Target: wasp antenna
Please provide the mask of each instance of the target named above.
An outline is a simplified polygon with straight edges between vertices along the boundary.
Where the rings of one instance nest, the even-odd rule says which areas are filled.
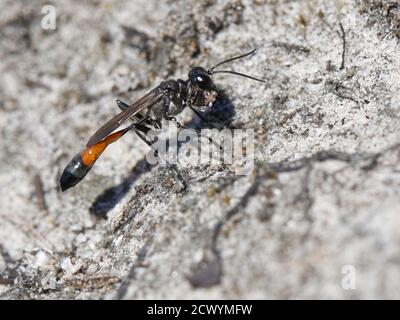
[[[234,71],[228,70],[220,70],[213,72],[213,74],[220,73],[227,73],[236,75],[251,79],[256,81],[263,82],[264,82],[265,84],[266,80],[259,78],[248,75]]]
[[[247,53],[243,54],[239,56],[236,56],[232,58],[230,58],[218,63],[212,67],[208,69],[208,73],[211,74],[216,72],[213,72],[214,69],[221,65],[238,59],[243,58],[252,54],[257,50],[255,49],[253,49],[253,50]]]

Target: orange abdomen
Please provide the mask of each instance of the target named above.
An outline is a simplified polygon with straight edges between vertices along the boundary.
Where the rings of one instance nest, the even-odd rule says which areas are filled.
[[[88,166],[92,166],[94,163],[100,156],[109,144],[113,143],[114,142],[120,138],[127,131],[123,130],[122,130],[111,134],[104,139],[99,142],[91,147],[88,148],[81,152],[82,161],[84,165]]]

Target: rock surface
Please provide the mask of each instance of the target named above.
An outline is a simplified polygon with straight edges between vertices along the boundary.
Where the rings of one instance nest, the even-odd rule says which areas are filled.
[[[56,5],[57,27],[53,31],[41,28],[43,1],[8,1],[0,3],[0,128],[0,294],[3,299],[23,298],[27,299],[248,298],[400,298],[400,236],[398,229],[400,222],[400,56],[399,51],[400,7],[396,1],[261,1],[257,0],[213,1],[68,1]],[[258,48],[255,54],[234,64],[235,70],[267,78],[264,84],[229,75],[215,75],[215,81],[228,98],[217,102],[206,118],[221,127],[254,129],[255,135],[255,166],[250,175],[234,175],[232,166],[185,166],[181,171],[188,188],[183,189],[173,172],[164,167],[149,165],[146,160],[147,146],[131,133],[108,149],[82,183],[65,193],[58,190],[59,175],[71,157],[81,150],[91,133],[118,111],[114,99],[133,101],[166,78],[185,78],[190,67],[196,65],[210,66],[224,58]],[[188,111],[179,116],[179,120],[200,127],[200,121]],[[354,276],[351,289],[346,291],[347,276]]]

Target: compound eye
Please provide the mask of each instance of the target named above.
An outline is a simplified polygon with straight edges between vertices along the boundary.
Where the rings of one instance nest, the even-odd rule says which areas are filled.
[[[190,79],[192,83],[192,84],[197,85],[195,84],[199,85],[204,82],[204,80],[202,76],[200,75],[192,75],[190,78]]]
[[[203,89],[210,89],[212,85],[211,86],[212,82],[211,79],[208,77],[203,75],[199,75],[196,77],[196,81],[199,87]]]
[[[202,76],[198,75],[196,78],[196,81],[199,86],[200,86],[205,83],[205,78]]]

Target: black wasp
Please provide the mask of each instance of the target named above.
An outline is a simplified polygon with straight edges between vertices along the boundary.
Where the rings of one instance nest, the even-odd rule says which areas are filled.
[[[211,77],[215,73],[228,73],[241,76],[261,82],[265,82],[264,80],[230,70],[215,70],[218,66],[237,59],[245,57],[254,53],[255,49],[250,52],[223,61],[210,68],[207,70],[198,66],[191,69],[188,74],[188,80],[167,80],[162,82],[156,87],[132,104],[128,105],[120,100],[116,101],[118,106],[122,111],[103,125],[90,137],[85,150],[74,156],[62,173],[60,180],[60,185],[62,192],[74,186],[83,179],[108,145],[116,141],[124,135],[128,131],[133,129],[137,135],[149,145],[152,145],[145,135],[153,128],[161,129],[161,122],[163,119],[175,121],[178,126],[182,126],[176,121],[175,116],[180,113],[184,108],[188,107],[201,118],[203,118],[199,112],[212,106],[216,99],[219,93]],[[124,129],[113,133],[118,128],[129,119],[133,120],[133,123]]]

